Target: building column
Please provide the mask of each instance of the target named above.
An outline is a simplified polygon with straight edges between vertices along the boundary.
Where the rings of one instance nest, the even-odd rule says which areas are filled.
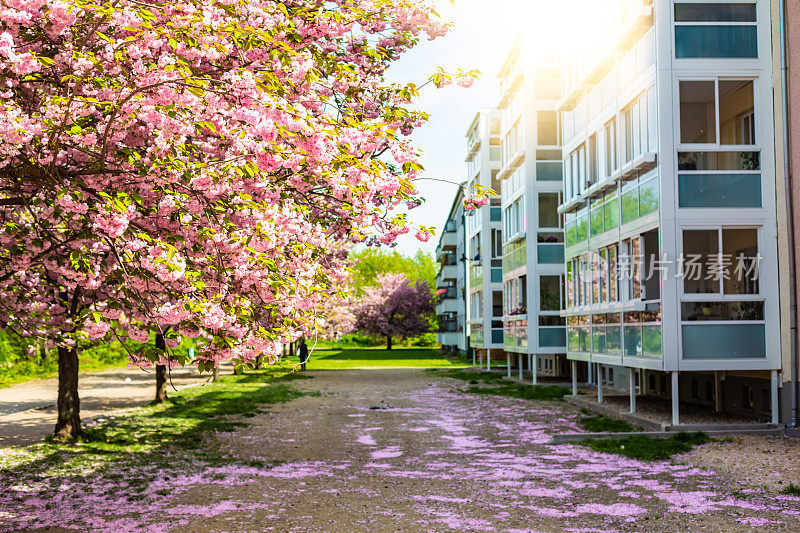
[[[535,354],[531,354],[531,361],[532,385],[538,385],[538,356]]]
[[[771,370],[771,404],[772,424],[779,424],[779,396],[778,383],[779,383],[777,370]]]
[[[598,403],[603,403],[603,375],[602,366],[599,362],[596,365],[597,389],[597,398]]]
[[[577,375],[577,361],[573,360],[571,362],[572,386],[572,396],[578,396]]]
[[[491,349],[487,349],[486,351],[487,359],[487,371],[491,371]]]
[[[672,414],[672,425],[676,426],[680,424],[679,413],[679,374],[676,370],[671,373],[671,392]]]
[[[519,353],[521,354],[518,354],[518,378],[521,382],[523,379],[523,354]]]
[[[636,387],[635,383],[636,369],[630,367],[629,372],[629,386],[630,402],[630,406],[629,413],[636,413]]]
[[[511,357],[510,352],[507,352],[507,378],[511,378]]]
[[[715,413],[721,413],[723,409],[723,394],[721,374],[718,370],[714,372],[715,386]]]

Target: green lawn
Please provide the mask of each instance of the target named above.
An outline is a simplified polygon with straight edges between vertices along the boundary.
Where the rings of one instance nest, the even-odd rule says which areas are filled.
[[[307,365],[308,370],[330,370],[389,367],[394,368],[464,368],[470,366],[466,361],[455,359],[449,359],[436,350],[427,348],[402,348],[389,351],[384,348],[360,348],[356,349],[346,348],[344,349],[316,349],[310,355],[310,359]],[[300,362],[297,356],[288,357],[288,362],[295,363]]]

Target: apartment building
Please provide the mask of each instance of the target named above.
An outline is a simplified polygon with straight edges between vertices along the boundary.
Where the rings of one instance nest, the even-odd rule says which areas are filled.
[[[778,285],[774,128],[770,0],[715,2],[688,0],[607,0],[579,15],[596,21],[595,43],[581,53],[563,58],[561,112],[563,152],[564,198],[558,210],[565,218],[567,355],[574,379],[597,380],[599,402],[605,385],[628,389],[633,412],[637,393],[671,398],[673,424],[680,424],[680,401],[708,406],[713,409],[777,422],[778,371],[781,367]]]
[[[556,51],[540,49],[530,38],[522,38],[512,48],[499,74],[501,98],[498,108],[500,118],[502,159],[499,173],[502,215],[502,274],[503,290],[502,311],[504,348],[508,356],[509,367],[515,363],[521,378],[523,370],[532,370],[532,381],[537,382],[537,375],[558,376],[566,372],[566,337],[565,318],[559,314],[564,302],[564,236],[563,217],[556,211],[562,200],[562,169],[558,107],[561,93],[560,68]]]
[[[795,68],[800,62],[800,3],[786,0],[772,0],[774,86],[776,119],[775,123],[776,161],[776,189],[778,202],[779,258],[781,281],[781,308],[785,310],[781,317],[781,343],[783,348],[781,390],[781,421],[795,427],[800,426],[800,394],[798,390],[798,347],[797,328],[798,318],[797,301],[800,294],[797,284],[800,261],[800,248],[797,243],[800,232],[800,184],[794,177],[800,166],[800,112],[795,111],[796,102],[800,101],[800,69]]]
[[[481,361],[485,359],[489,365],[492,359],[500,356],[503,348],[502,299],[502,238],[500,200],[492,197],[490,205],[466,212],[465,221],[467,280],[467,320],[469,327],[469,346],[475,349]],[[499,190],[498,175],[501,157],[500,135],[500,121],[495,110],[483,110],[476,114],[466,131],[467,154],[465,159],[467,164],[467,176],[466,185],[470,191],[477,186]]]
[[[437,288],[437,298],[436,313],[438,320],[437,340],[448,353],[466,355],[468,346],[467,341],[465,294],[466,290],[465,254],[465,211],[463,205],[463,190],[459,188],[451,207],[436,249],[436,257],[441,266],[436,280]]]

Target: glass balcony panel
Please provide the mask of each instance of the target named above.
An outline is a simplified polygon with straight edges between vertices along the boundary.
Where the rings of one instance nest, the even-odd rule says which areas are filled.
[[[659,198],[658,179],[653,179],[639,186],[639,201],[640,205],[639,210],[639,216],[644,216],[658,210],[659,204]]]
[[[648,357],[661,357],[662,353],[662,329],[660,325],[642,325],[642,355]]]
[[[566,346],[566,329],[562,327],[549,327],[545,328],[539,328],[538,336],[539,340],[539,347],[562,347]]]
[[[559,264],[564,263],[564,245],[559,243],[554,244],[537,244],[537,257],[539,263],[548,264]]]
[[[600,234],[604,232],[604,213],[603,206],[601,205],[596,207],[591,210],[590,225],[590,232],[591,236],[595,236]]]
[[[624,328],[624,346],[625,350],[624,355],[630,357],[642,356],[642,329],[640,325],[626,325]]]
[[[695,208],[762,207],[761,186],[761,174],[679,174],[679,207],[686,208]]]
[[[562,181],[562,176],[563,166],[561,162],[536,162],[536,177],[537,181]]]
[[[621,201],[621,216],[623,224],[634,220],[639,217],[639,198],[638,189],[634,188],[622,194]]]
[[[683,358],[688,359],[752,358],[766,358],[765,333],[765,324],[751,324],[733,323],[729,324],[682,325]]]
[[[608,354],[613,355],[621,355],[621,330],[620,326],[606,326],[606,349]]]
[[[698,25],[684,26],[675,26],[675,36],[676,58],[758,58],[757,41],[757,29],[755,25],[728,26],[724,25]]]

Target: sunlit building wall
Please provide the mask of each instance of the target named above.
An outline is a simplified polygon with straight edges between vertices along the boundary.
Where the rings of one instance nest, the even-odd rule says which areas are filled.
[[[436,313],[438,321],[437,340],[445,350],[451,353],[466,354],[466,307],[465,303],[466,287],[465,264],[465,222],[463,202],[463,191],[459,188],[448,215],[436,249],[436,258],[440,265],[440,269],[436,279],[437,297]]]
[[[583,36],[590,46],[566,54],[560,107],[563,132],[564,199],[559,211],[565,216],[567,353],[574,370],[591,381],[600,377],[606,384],[627,387],[632,392],[672,397],[674,423],[679,423],[678,399],[759,418],[776,416],[777,371],[780,366],[771,37],[769,0],[718,3],[666,0],[601,1],[603,9],[581,13],[595,31]],[[758,269],[758,280],[740,276],[735,268]],[[703,265],[687,265],[699,255]]]
[[[562,198],[562,174],[558,106],[561,89],[561,73],[557,55],[551,50],[541,49],[533,40],[522,38],[511,50],[500,72],[501,99],[498,108],[501,120],[502,162],[499,174],[503,225],[502,258],[504,345],[506,352],[514,354],[510,359],[520,370],[533,368],[534,374],[556,376],[566,372],[564,356],[566,347],[565,320],[559,313],[564,296],[564,242],[563,221],[557,210]]]
[[[493,354],[497,358],[503,348],[502,312],[501,215],[499,198],[492,198],[489,205],[466,212],[466,232],[467,310],[470,347],[480,350],[481,357]],[[466,133],[467,154],[465,159],[468,167],[466,185],[469,191],[475,191],[477,186],[485,188],[499,189],[497,177],[501,160],[500,131],[500,120],[495,110],[485,110],[476,114]]]

